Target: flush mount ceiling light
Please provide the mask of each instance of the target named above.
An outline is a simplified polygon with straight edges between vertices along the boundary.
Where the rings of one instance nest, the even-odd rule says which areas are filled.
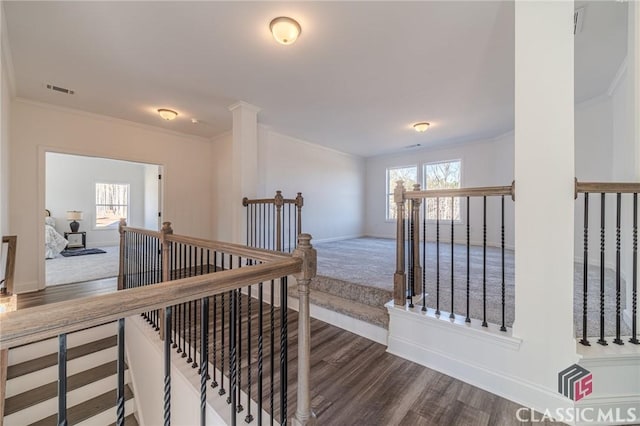
[[[430,123],[426,122],[421,122],[413,124],[413,128],[418,132],[423,133],[421,132],[426,132],[430,125]]]
[[[297,39],[301,32],[301,28],[298,22],[291,18],[287,17],[277,17],[271,21],[269,26],[275,40],[279,43],[285,45],[293,44]]]
[[[162,118],[168,121],[172,120],[176,118],[178,114],[177,112],[169,109],[158,109],[157,111]]]

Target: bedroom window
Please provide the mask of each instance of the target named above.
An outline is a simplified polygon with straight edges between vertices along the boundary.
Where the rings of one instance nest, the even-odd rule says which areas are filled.
[[[393,199],[394,189],[398,180],[402,180],[406,189],[408,190],[412,189],[412,186],[418,181],[417,174],[418,170],[417,166],[407,166],[403,167],[392,167],[386,169],[386,197],[387,201],[386,216],[386,220],[395,220],[396,218],[397,207]]]
[[[424,164],[424,168],[425,190],[460,188],[461,178],[461,160],[448,161]],[[442,220],[451,220],[453,215],[453,221],[460,221],[460,197],[453,198],[453,205],[451,197],[440,198],[439,209],[439,218]],[[436,199],[428,199],[427,204],[427,220],[436,220],[437,216],[437,206],[438,204]]]
[[[114,228],[118,226],[120,218],[128,219],[129,191],[129,184],[96,183],[96,218],[95,227],[99,229]]]

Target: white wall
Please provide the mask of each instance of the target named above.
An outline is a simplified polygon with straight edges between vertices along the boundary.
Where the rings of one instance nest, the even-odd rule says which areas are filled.
[[[398,154],[367,158],[366,164],[366,198],[365,231],[367,235],[395,239],[396,227],[395,221],[385,221],[386,197],[386,168],[396,166],[416,165],[420,168],[426,163],[458,159],[462,160],[461,187],[498,186],[512,185],[513,177],[513,133],[506,134],[489,140],[483,140],[447,148],[412,150]],[[489,245],[500,245],[500,202],[498,197],[489,197],[487,204],[487,237]],[[471,243],[482,244],[482,199],[472,199],[470,209],[471,219]],[[513,224],[513,202],[506,196],[505,203],[505,245],[512,247],[514,239]],[[466,220],[454,226],[455,241],[466,241]],[[450,240],[450,227],[446,222],[441,224],[441,239]],[[428,232],[428,239],[435,239],[435,225],[427,224]],[[462,206],[463,213],[467,207]]]
[[[11,69],[9,49],[7,38],[7,31],[4,13],[4,4],[0,2],[0,24],[1,44],[0,61],[0,235],[7,235],[10,233],[9,220],[9,140],[11,97],[11,88],[10,77]]]
[[[314,241],[327,241],[359,236],[363,235],[365,162],[362,158],[326,148],[261,128],[258,135],[259,180],[258,196],[273,197],[276,190],[282,190],[284,198],[294,198],[297,192],[302,192],[304,199],[304,206],[302,212],[302,231],[312,235]]]
[[[145,195],[145,164],[107,159],[54,153],[48,152],[46,156],[46,180],[45,205],[51,212],[51,216],[56,219],[56,228],[59,232],[70,231],[69,222],[66,218],[66,211],[71,210],[83,211],[83,219],[80,223],[79,231],[87,231],[87,247],[97,247],[119,245],[119,234],[117,228],[103,229],[96,229],[95,224],[96,217],[95,210],[95,183],[108,183],[129,184],[129,210],[128,225],[136,227],[144,227]]]
[[[44,208],[45,152],[49,151],[150,163],[162,165],[164,172],[164,206],[163,218],[172,222],[175,233],[206,238],[211,238],[211,143],[201,138],[187,136],[108,117],[16,99],[12,104],[10,160],[13,165],[10,176],[10,229],[19,236],[16,271],[16,292],[32,291],[44,286],[44,256],[38,254],[44,250],[42,215]]]
[[[230,181],[232,170],[231,162],[233,138],[230,132],[220,136],[212,141],[212,159],[213,171],[212,175],[213,203],[212,219],[213,227],[213,239],[220,241],[226,241],[231,242],[233,237],[233,231],[230,225],[232,222],[231,218],[232,212],[231,203],[241,203],[241,199],[234,199]]]

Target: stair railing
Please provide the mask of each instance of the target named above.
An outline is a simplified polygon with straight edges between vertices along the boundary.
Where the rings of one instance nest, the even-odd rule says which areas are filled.
[[[274,198],[254,199],[243,198],[242,202],[246,210],[246,242],[247,246],[272,250],[290,252],[296,247],[297,236],[302,233],[302,209],[304,202],[302,193],[298,192],[296,197],[292,199],[283,198],[282,191],[277,190]]]
[[[15,265],[17,242],[17,236],[2,236],[2,249],[0,253],[5,253],[5,263],[2,267],[3,272],[0,288],[0,313],[12,311],[16,309],[16,297],[13,293],[13,282],[15,269]],[[3,424],[4,412],[4,404],[6,392],[6,386],[8,362],[8,351],[5,349],[0,349],[0,426]]]
[[[190,340],[181,347],[196,358],[196,345],[199,345],[201,389],[201,424],[205,424],[207,384],[218,389],[219,394],[227,393],[232,425],[236,423],[242,403],[241,392],[248,389],[239,382],[239,374],[248,362],[241,363],[242,340],[257,344],[253,349],[245,347],[247,360],[256,355],[259,365],[246,371],[258,371],[258,387],[245,393],[250,398],[257,397],[256,405],[262,408],[262,373],[263,357],[269,348],[272,356],[265,358],[280,377],[270,376],[271,419],[278,415],[279,423],[286,424],[288,420],[287,394],[288,360],[288,318],[284,296],[277,325],[274,321],[273,309],[268,307],[271,317],[263,317],[263,283],[281,282],[281,293],[286,295],[287,277],[292,274],[297,280],[300,303],[298,318],[298,337],[297,408],[291,422],[304,425],[313,421],[310,406],[310,351],[309,282],[316,272],[316,254],[310,243],[310,234],[300,234],[297,249],[291,254],[251,248],[245,246],[174,235],[168,222],[160,233],[127,227],[121,222],[121,238],[127,247],[122,255],[132,263],[121,262],[120,292],[77,299],[0,314],[2,325],[0,344],[2,350],[56,336],[59,341],[58,424],[67,424],[66,337],[68,333],[113,321],[118,321],[118,366],[116,424],[124,425],[124,342],[125,318],[143,313],[147,318],[153,318],[164,327],[164,399],[158,403],[164,409],[164,425],[171,424],[171,352],[180,340],[186,338],[184,321],[187,314],[200,333],[200,342],[195,344],[192,353]],[[241,291],[251,285],[258,287],[258,316],[251,312],[251,291],[245,296]],[[250,331],[244,337],[239,326],[254,323],[258,332],[255,339]],[[216,260],[205,264],[204,248],[211,253],[223,253]],[[142,267],[148,260],[161,267],[146,272]],[[198,262],[192,264],[194,249],[185,247],[199,246],[203,251],[198,251]],[[145,258],[144,253],[157,253],[159,247],[162,254],[160,259]],[[241,309],[243,298],[249,300],[244,318]],[[272,406],[274,393],[279,393],[279,407]],[[262,423],[262,409],[256,411],[258,425]],[[192,270],[205,271],[208,266],[210,272],[193,276]],[[143,279],[158,280],[154,285],[144,285]],[[213,353],[209,352],[209,338],[213,336]],[[229,357],[217,364],[216,355]],[[272,343],[268,343],[263,333],[268,335]],[[160,240],[160,245],[153,242],[154,237]],[[246,401],[248,411],[252,402]],[[245,420],[253,420],[249,413]]]
[[[398,181],[394,190],[394,202],[396,206],[397,227],[396,232],[396,270],[394,274],[394,305],[414,307],[414,299],[421,295],[421,311],[426,312],[434,308],[436,317],[441,315],[441,309],[447,307],[450,321],[463,318],[466,323],[471,323],[470,307],[471,303],[470,288],[471,278],[470,255],[471,251],[470,222],[472,218],[470,204],[471,198],[480,198],[482,202],[481,222],[482,226],[482,304],[481,325],[488,328],[487,309],[487,286],[499,285],[501,314],[498,320],[500,331],[507,331],[505,315],[506,307],[505,260],[505,196],[515,201],[515,183],[509,186],[484,187],[451,189],[421,190],[419,184],[414,185],[411,191],[406,190],[402,181]],[[487,197],[498,197],[500,201],[500,230],[501,280],[497,283],[489,283],[487,277]],[[441,279],[441,230],[447,226],[450,230],[450,256],[449,287]],[[466,262],[466,268],[457,272],[455,266],[455,224],[464,225],[466,221],[466,235],[461,239],[467,244],[463,258]],[[432,271],[427,266],[427,228],[435,230],[435,267]],[[455,301],[456,286],[455,281],[456,274],[462,274],[466,283],[464,308],[456,308]],[[435,280],[435,294],[426,294],[427,273]],[[450,292],[446,306],[442,300],[442,293],[445,288]],[[459,212],[459,218],[454,213],[454,206]]]
[[[605,329],[607,324],[613,322],[615,326],[615,336],[612,340],[614,344],[623,345],[624,341],[621,337],[622,313],[621,299],[622,295],[621,283],[622,279],[622,256],[627,249],[631,252],[631,335],[629,342],[633,344],[639,344],[637,326],[637,288],[638,274],[637,270],[638,256],[637,248],[638,242],[638,193],[640,189],[640,182],[579,182],[576,178],[575,185],[575,199],[581,192],[583,195],[583,275],[582,298],[582,334],[580,344],[590,347],[588,326],[589,310],[589,237],[590,195],[599,195],[598,210],[596,214],[599,218],[599,277],[596,290],[598,294],[599,309],[596,309],[598,317],[599,326],[597,343],[604,346],[608,345]],[[615,195],[615,288],[608,288],[606,281],[606,235],[607,223],[606,212],[607,200],[611,201]],[[609,293],[613,293],[615,300],[615,313],[606,312],[605,305],[605,293],[609,299]],[[631,214],[631,221],[625,226],[622,222],[623,212]]]

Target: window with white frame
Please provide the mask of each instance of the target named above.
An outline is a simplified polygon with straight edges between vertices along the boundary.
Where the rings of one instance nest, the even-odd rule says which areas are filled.
[[[95,227],[100,229],[117,227],[119,222],[120,218],[128,219],[129,195],[129,184],[105,183],[95,183],[96,192],[95,205],[96,206]]]
[[[424,164],[424,178],[426,190],[445,189],[454,189],[460,187],[461,179],[461,160],[453,160],[433,163]],[[442,220],[449,220],[460,221],[460,197],[442,197],[438,200],[434,198],[427,199],[427,220],[435,220],[438,218]]]
[[[397,217],[397,207],[394,201],[394,191],[397,181],[404,181],[404,186],[407,190],[411,190],[414,184],[418,183],[418,170],[417,166],[405,166],[403,167],[392,167],[386,169],[386,197],[387,201],[386,216],[386,220],[395,220]]]

